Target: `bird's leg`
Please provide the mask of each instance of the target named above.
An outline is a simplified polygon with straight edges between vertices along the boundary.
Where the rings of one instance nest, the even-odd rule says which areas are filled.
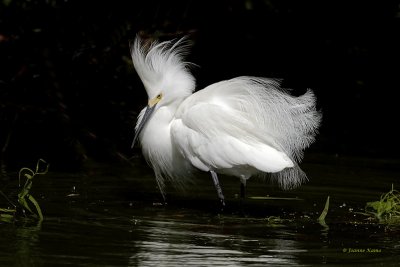
[[[240,179],[241,184],[240,189],[240,195],[241,199],[244,199],[245,198],[246,184],[246,178],[243,176],[241,176]]]
[[[161,193],[164,203],[165,206],[167,204],[166,199],[165,191],[164,193],[163,191],[159,186],[160,192]]]
[[[166,196],[164,190],[164,184],[165,183],[161,182],[161,180],[157,178],[156,181],[161,194],[163,198],[164,204],[165,205],[167,204],[166,200]]]
[[[242,175],[240,177],[240,200],[239,204],[240,210],[242,216],[245,216],[244,209],[245,211],[244,204],[245,199],[246,183],[247,179],[246,176]]]
[[[224,196],[222,192],[221,186],[220,186],[217,174],[213,171],[210,171],[211,173],[212,178],[219,198],[223,207],[225,206]]]

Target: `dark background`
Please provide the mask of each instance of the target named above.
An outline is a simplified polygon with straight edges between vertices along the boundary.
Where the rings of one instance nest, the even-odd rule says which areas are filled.
[[[85,161],[110,162],[124,160],[140,153],[139,148],[130,149],[137,113],[147,104],[147,97],[140,81],[133,69],[128,46],[138,32],[145,36],[167,40],[189,34],[193,44],[192,52],[188,59],[201,67],[193,68],[198,89],[221,80],[243,75],[283,78],[285,87],[293,88],[293,93],[299,95],[311,87],[317,96],[319,109],[323,111],[323,122],[316,143],[306,152],[374,158],[398,158],[399,134],[396,129],[398,122],[399,58],[400,10],[398,1],[295,1],[283,0],[199,1],[29,1],[1,0],[0,5],[0,137],[1,161],[3,168],[16,169],[26,165],[31,166],[41,157],[52,164],[52,170],[77,170]]]

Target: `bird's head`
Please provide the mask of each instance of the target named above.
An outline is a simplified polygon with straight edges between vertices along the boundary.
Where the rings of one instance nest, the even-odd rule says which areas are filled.
[[[163,105],[167,105],[177,100],[181,100],[192,94],[195,88],[195,80],[188,68],[189,63],[184,61],[183,58],[187,51],[188,46],[185,37],[177,41],[156,42],[150,43],[143,42],[141,38],[137,36],[131,48],[131,53],[134,67],[140,78],[145,88],[149,99],[148,103],[150,107],[155,105],[159,106]]]
[[[148,96],[148,105],[144,114],[136,131],[134,142],[147,121],[153,112],[163,106],[174,106],[193,93],[195,86],[195,80],[188,68],[189,63],[184,61],[183,58],[187,51],[188,46],[185,38],[175,41],[157,42],[149,43],[143,42],[141,38],[137,36],[131,48],[131,53],[134,67],[140,78],[144,86]]]

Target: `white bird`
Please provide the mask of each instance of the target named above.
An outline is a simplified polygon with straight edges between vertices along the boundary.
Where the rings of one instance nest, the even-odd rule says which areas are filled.
[[[226,205],[217,174],[224,174],[239,177],[243,188],[247,179],[255,175],[263,176],[269,174],[282,188],[287,189],[298,186],[308,178],[298,165],[302,158],[304,149],[313,142],[321,120],[321,113],[317,111],[315,105],[316,99],[310,88],[304,95],[297,97],[291,96],[288,90],[281,88],[278,80],[245,76],[219,82],[194,93],[195,87],[195,79],[187,68],[191,65],[183,59],[188,47],[183,38],[178,41],[145,43],[138,36],[130,49],[134,66],[144,86],[148,96],[148,105],[139,114],[132,147],[138,137],[145,158],[154,171],[159,188],[164,198],[165,180],[169,181],[174,185],[184,185],[191,181],[195,169],[211,173],[221,204]]]

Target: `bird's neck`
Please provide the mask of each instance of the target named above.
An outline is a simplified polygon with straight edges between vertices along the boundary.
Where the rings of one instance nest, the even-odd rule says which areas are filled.
[[[170,123],[172,121],[175,116],[175,114],[181,104],[188,96],[184,97],[183,97],[173,100],[175,101],[170,102],[165,109],[161,109],[164,119],[166,123]]]
[[[185,99],[183,98],[169,103],[155,110],[150,119],[146,124],[142,132],[142,138],[141,142],[147,144],[142,147],[159,147],[163,147],[166,149],[170,149],[166,145],[171,143],[170,131],[170,127],[171,123],[175,117],[176,112],[182,102]]]

